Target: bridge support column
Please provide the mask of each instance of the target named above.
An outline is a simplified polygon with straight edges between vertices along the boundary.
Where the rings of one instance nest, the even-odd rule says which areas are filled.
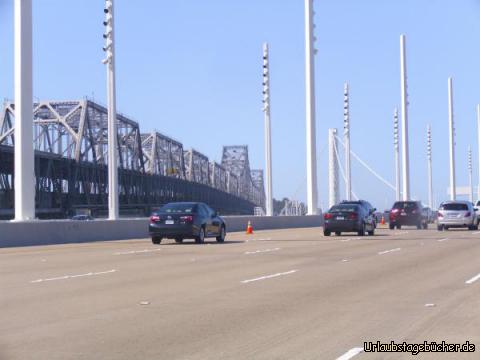
[[[337,154],[337,142],[336,137],[337,133],[337,129],[329,129],[329,140],[328,138],[329,146],[329,166],[328,170],[329,178],[329,208],[339,203],[339,170]]]
[[[448,80],[449,117],[449,139],[450,159],[449,157],[450,163],[450,199],[455,201],[456,197],[456,187],[455,164],[455,142],[454,125],[453,102],[453,82],[451,77]]]
[[[35,219],[35,185],[34,162],[33,129],[33,77],[32,60],[33,56],[32,52],[32,0],[15,0],[14,5],[15,57],[15,122],[14,169],[15,203],[15,221],[25,221]]]
[[[402,139],[403,171],[403,200],[410,200],[410,188],[409,165],[409,150],[408,127],[408,104],[407,81],[406,45],[406,40],[405,35],[401,35],[400,40],[401,76],[401,92],[402,114],[402,130],[403,134]]]

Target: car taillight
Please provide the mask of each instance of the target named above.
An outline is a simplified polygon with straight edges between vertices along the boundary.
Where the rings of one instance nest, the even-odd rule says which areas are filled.
[[[468,211],[465,215],[465,217],[470,217],[471,215],[472,214]]]
[[[349,213],[348,219],[353,220],[357,220],[358,218],[358,214],[356,213],[351,213],[350,215]]]
[[[150,218],[150,222],[154,223],[160,221],[160,217],[157,215],[152,215]]]
[[[180,219],[181,222],[184,223],[193,223],[193,216],[181,216]]]
[[[325,215],[324,213],[324,219],[326,220],[334,218],[332,217],[334,216],[330,213],[326,213]]]

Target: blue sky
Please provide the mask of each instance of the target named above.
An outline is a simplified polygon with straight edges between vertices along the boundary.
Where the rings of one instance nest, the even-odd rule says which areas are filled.
[[[186,148],[193,147],[219,162],[222,144],[248,144],[252,168],[263,168],[263,115],[261,109],[262,42],[269,41],[271,51],[274,197],[279,198],[285,196],[305,199],[305,192],[304,17],[303,0],[211,0],[139,1],[116,0],[118,109],[138,121],[144,133],[156,129],[181,141]],[[352,149],[387,179],[393,183],[392,118],[393,108],[400,103],[399,34],[406,33],[408,49],[412,195],[419,199],[427,200],[425,133],[427,122],[433,125],[434,186],[438,201],[445,199],[448,182],[448,140],[447,77],[454,77],[458,186],[467,184],[467,148],[470,143],[474,151],[474,182],[478,182],[478,163],[475,116],[475,106],[480,100],[478,89],[480,82],[480,1],[474,0],[364,0],[316,1],[317,46],[319,50],[316,65],[318,169],[321,206],[327,206],[327,128],[342,126],[343,98],[343,82],[348,81],[351,87]],[[34,95],[42,99],[58,99],[92,97],[105,104],[105,69],[102,63],[103,0],[34,0]],[[13,98],[13,0],[0,0],[0,97]],[[380,208],[391,206],[395,194],[354,162],[353,167],[353,189],[360,197],[369,199]]]

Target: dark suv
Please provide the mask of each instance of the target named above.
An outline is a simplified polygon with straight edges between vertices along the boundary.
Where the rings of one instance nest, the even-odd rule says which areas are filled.
[[[420,201],[397,201],[393,206],[390,212],[389,217],[389,227],[392,231],[395,227],[400,230],[402,226],[415,226],[419,229],[428,229],[428,219],[423,210],[423,207]]]
[[[373,236],[375,231],[375,226],[373,212],[370,212],[359,204],[351,204],[341,203],[330,208],[328,212],[324,214],[324,236],[330,236],[333,231],[337,235],[341,235],[342,232],[357,232],[359,236],[364,236],[367,232],[369,236]]]
[[[368,201],[362,200],[356,200],[358,201],[350,200],[345,200],[340,203],[341,204],[361,205],[367,212],[368,214],[373,215],[373,218],[375,229],[377,225],[377,218],[375,214],[375,213],[377,209],[372,206]]]

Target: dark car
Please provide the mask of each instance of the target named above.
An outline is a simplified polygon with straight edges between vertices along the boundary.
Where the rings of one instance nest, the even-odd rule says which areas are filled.
[[[341,235],[342,232],[357,232],[359,236],[363,236],[367,233],[372,236],[374,235],[375,227],[373,212],[370,212],[360,204],[340,204],[332,207],[328,212],[324,214],[324,235],[329,237],[333,231],[337,235]]]
[[[71,220],[80,221],[91,221],[95,219],[92,216],[88,215],[76,215],[72,217]]]
[[[195,239],[195,243],[203,243],[205,238],[210,237],[216,237],[217,242],[224,242],[226,234],[226,225],[222,218],[219,217],[216,212],[204,203],[188,202],[168,203],[152,213],[150,219],[149,232],[153,244],[160,244],[163,238],[175,239],[176,243],[181,243],[185,239]]]
[[[360,205],[364,207],[370,215],[371,214],[375,214],[375,213],[377,209],[372,206],[368,201],[364,200],[345,200],[340,203],[341,204],[349,204]],[[374,218],[375,226],[376,228],[378,220],[376,215],[374,215],[373,218]]]
[[[402,226],[415,226],[419,229],[428,229],[428,219],[423,210],[423,207],[420,201],[398,201],[394,203],[394,204],[390,212],[389,217],[389,227],[392,231],[395,227],[400,230]]]

